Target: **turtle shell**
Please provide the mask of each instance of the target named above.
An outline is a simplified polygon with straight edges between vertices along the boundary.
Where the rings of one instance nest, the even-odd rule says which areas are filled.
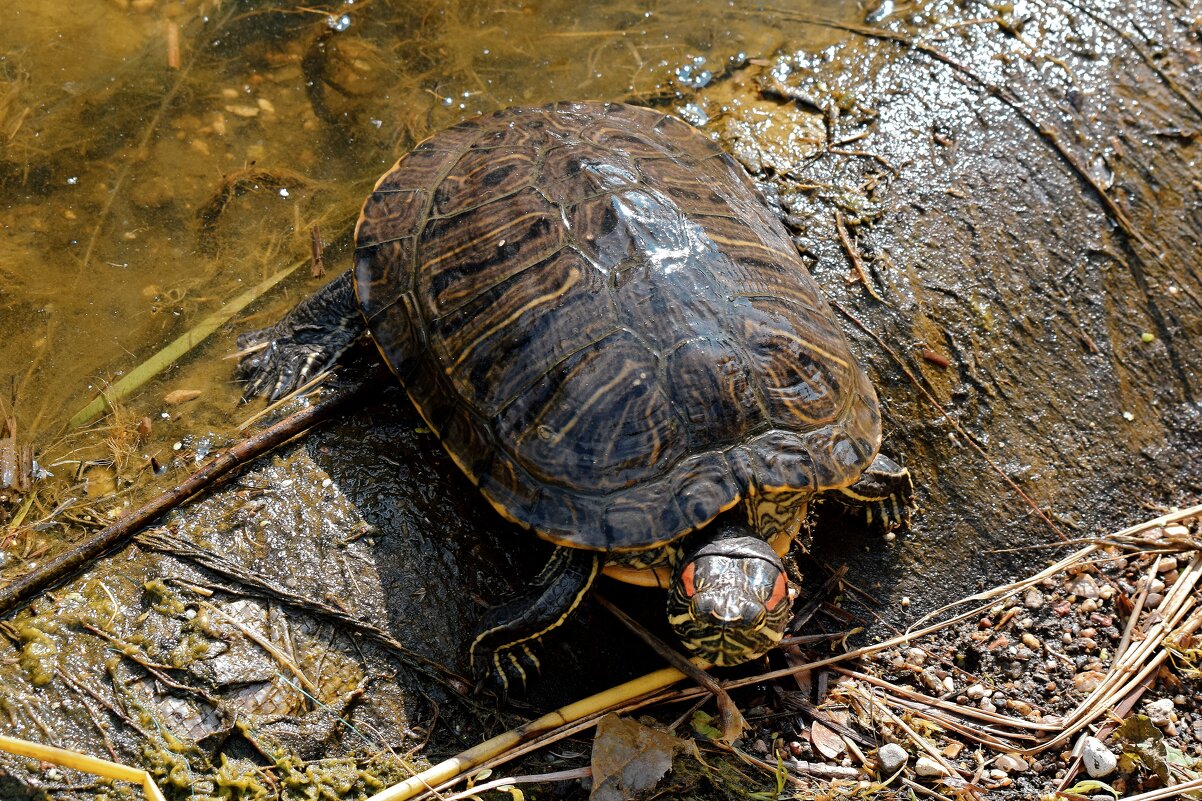
[[[621,104],[563,103],[537,108],[514,108],[463,122],[424,141],[385,174],[366,201],[356,231],[355,275],[358,297],[375,343],[453,459],[503,515],[562,545],[608,551],[652,548],[700,527],[748,495],[777,490],[821,491],[852,484],[880,447],[880,419],[875,393],[786,232],[737,163],[693,128],[665,113]]]

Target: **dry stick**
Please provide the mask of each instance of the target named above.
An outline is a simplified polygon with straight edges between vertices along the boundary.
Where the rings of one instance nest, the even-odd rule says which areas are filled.
[[[545,783],[587,778],[592,776],[592,767],[585,767],[543,774],[517,776],[500,778],[484,784],[477,785],[461,792],[446,797],[441,801],[460,801],[464,799],[470,799],[482,792],[507,788],[520,784],[537,783]]]
[[[1151,584],[1158,574],[1162,555],[1157,555],[1148,573],[1148,577],[1133,606],[1128,623],[1125,627],[1119,645],[1115,648],[1114,659],[1114,664],[1118,664],[1131,641],[1132,636],[1137,627],[1139,618],[1150,591]]]
[[[293,414],[258,434],[238,442],[190,477],[76,546],[46,562],[30,573],[0,588],[0,617],[68,576],[108,550],[130,538],[137,530],[211,486],[217,480],[249,461],[305,432],[351,400],[365,384],[356,384],[335,390],[307,408]]]

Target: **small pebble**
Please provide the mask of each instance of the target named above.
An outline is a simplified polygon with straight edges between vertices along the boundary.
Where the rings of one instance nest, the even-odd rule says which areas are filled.
[[[1097,602],[1092,598],[1085,598],[1079,606],[1079,610],[1083,613],[1090,613],[1096,611],[1098,607]]]
[[[924,651],[918,648],[909,648],[906,653],[906,658],[909,663],[914,666],[921,666],[925,661],[926,656]]]
[[[1024,606],[1030,609],[1040,609],[1044,604],[1045,600],[1043,594],[1036,589],[1032,588],[1025,593],[1023,600]]]
[[[905,766],[908,760],[908,755],[904,748],[892,742],[881,747],[878,751],[877,756],[880,767],[881,773],[885,775],[891,775],[904,766]]]
[[[922,756],[917,759],[915,765],[915,773],[920,776],[925,777],[941,777],[949,775],[943,766],[931,758],[926,756]]]
[[[260,112],[259,106],[241,105],[228,105],[224,107],[226,111],[236,116],[248,118],[256,117]]]
[[[1163,600],[1163,595],[1156,593],[1149,593],[1146,597],[1144,608],[1150,610],[1157,609]]]
[[[1172,570],[1176,570],[1178,566],[1178,562],[1176,558],[1172,556],[1162,558],[1158,566],[1158,572],[1162,573],[1166,573]]]
[[[1073,679],[1073,683],[1076,690],[1080,692],[1090,692],[1098,687],[1104,679],[1106,674],[1100,671],[1094,670],[1088,670],[1077,674]]]
[[[1145,713],[1152,722],[1157,725],[1163,725],[1171,722],[1171,717],[1174,712],[1174,704],[1172,699],[1166,698],[1144,704],[1144,709]]]
[[[1000,781],[1008,778],[1008,774],[1004,771],[999,769],[991,769],[989,772],[989,777],[995,781]]]
[[[995,759],[995,766],[999,769],[1011,773],[1022,772],[1028,770],[1028,764],[1024,759],[1016,755],[1010,754],[1004,754]]]
[[[1176,538],[1181,537],[1185,537],[1189,535],[1189,530],[1186,526],[1177,524],[1164,527],[1164,535],[1168,537],[1172,537]]]
[[[1071,587],[1070,592],[1084,599],[1090,599],[1097,598],[1099,590],[1097,584],[1091,576],[1084,574]]]
[[[1041,650],[1042,644],[1039,638],[1030,633],[1024,633],[1021,638],[1024,645],[1033,650]]]
[[[965,690],[965,695],[972,700],[979,700],[986,697],[988,693],[984,685],[978,683],[972,685]]]
[[[1117,760],[1114,754],[1098,739],[1092,736],[1085,736],[1082,741],[1081,758],[1087,773],[1092,778],[1099,779],[1110,775],[1116,770]]]

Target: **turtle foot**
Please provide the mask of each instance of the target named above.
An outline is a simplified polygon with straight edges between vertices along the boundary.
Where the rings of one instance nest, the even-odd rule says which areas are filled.
[[[237,340],[239,351],[244,352],[236,371],[236,377],[245,384],[242,399],[246,401],[262,395],[272,402],[288,394],[334,363],[341,350],[332,352],[318,343],[301,343],[292,338],[287,331],[280,333],[276,327],[243,333]]]
[[[864,471],[858,481],[833,493],[831,497],[844,506],[864,514],[869,524],[890,531],[908,525],[916,506],[913,499],[914,485],[910,472],[885,455],[879,453]]]
[[[332,365],[346,349],[367,330],[355,297],[354,278],[350,272],[343,274],[297,306],[273,327],[244,333],[238,337],[237,344],[243,355],[236,372],[238,379],[245,382],[243,401],[262,395],[273,401],[286,395]]]
[[[471,653],[472,666],[478,681],[478,689],[484,686],[490,687],[498,692],[502,699],[511,694],[523,694],[530,682],[541,671],[541,665],[533,650],[529,646],[519,643],[498,646],[495,650],[482,645],[478,639],[473,645]]]
[[[600,570],[601,560],[597,553],[556,546],[546,566],[530,583],[526,592],[492,609],[485,615],[481,632],[472,643],[470,650],[472,668],[479,680],[493,685],[504,695],[520,685],[523,689],[540,668],[539,661],[533,650],[544,636],[564,623],[572,614],[587,594]]]

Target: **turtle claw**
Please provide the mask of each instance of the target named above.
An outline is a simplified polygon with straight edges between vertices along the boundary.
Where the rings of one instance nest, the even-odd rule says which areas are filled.
[[[486,686],[493,688],[503,702],[514,690],[523,695],[532,678],[539,673],[542,665],[529,647],[520,643],[500,646],[494,651],[478,644],[473,645],[471,653],[472,667],[477,676],[477,693]]]
[[[259,396],[275,401],[303,385],[334,362],[339,353],[331,353],[319,344],[297,342],[285,333],[281,334],[272,328],[242,334],[238,338],[239,350],[248,351],[239,364],[235,375],[245,383],[242,399],[243,403]]]
[[[914,483],[908,470],[883,454],[878,454],[864,471],[858,481],[833,493],[832,497],[847,508],[860,512],[865,516],[867,523],[888,532],[901,527],[908,527],[912,515],[916,508],[914,500]]]
[[[245,383],[243,402],[260,395],[273,402],[292,392],[332,365],[366,330],[355,296],[353,275],[345,273],[296,307],[274,326],[241,334],[236,341],[242,356],[236,371],[237,378]]]

